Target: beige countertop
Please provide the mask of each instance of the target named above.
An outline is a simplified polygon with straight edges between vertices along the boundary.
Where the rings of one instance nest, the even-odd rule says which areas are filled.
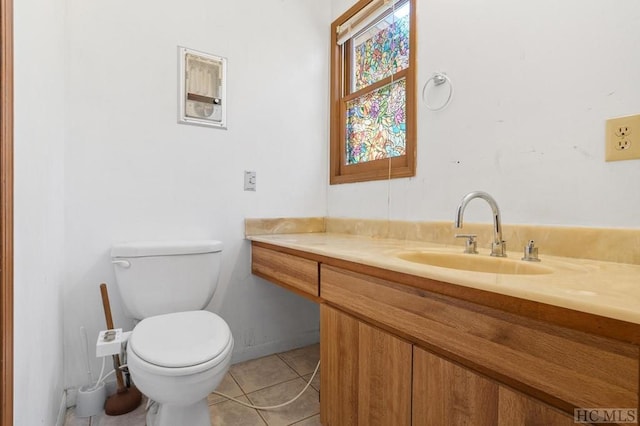
[[[593,260],[550,256],[540,253],[541,262],[535,265],[551,269],[553,273],[538,275],[508,275],[451,269],[417,263],[397,258],[399,254],[411,252],[461,253],[460,246],[414,241],[332,233],[315,232],[313,233],[257,235],[246,237],[250,240],[394,271],[547,304],[589,313],[633,323],[640,324],[640,265],[608,262]],[[508,252],[509,259],[514,262],[521,262],[522,252]],[[488,249],[479,249],[479,256],[488,256]]]

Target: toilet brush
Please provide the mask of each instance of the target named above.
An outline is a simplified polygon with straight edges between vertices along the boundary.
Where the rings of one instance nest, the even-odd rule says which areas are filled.
[[[119,355],[115,354],[113,358],[114,365],[117,382],[117,392],[106,399],[105,412],[108,415],[115,416],[128,413],[136,409],[141,404],[141,392],[132,384],[129,388],[125,386],[120,366],[120,362]],[[114,329],[106,283],[101,283],[100,288],[107,327],[107,329]]]

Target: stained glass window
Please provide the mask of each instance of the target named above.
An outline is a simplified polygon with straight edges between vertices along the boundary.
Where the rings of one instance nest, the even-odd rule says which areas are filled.
[[[411,45],[416,37],[415,0],[361,0],[332,23],[332,51],[330,184],[415,176],[416,134],[416,101],[415,48]]]
[[[354,164],[405,155],[406,151],[406,80],[403,79],[363,95],[347,103],[346,136],[346,164]]]
[[[409,63],[409,3],[405,3],[399,11],[390,14],[353,40],[354,50],[354,87],[356,91],[408,67]]]

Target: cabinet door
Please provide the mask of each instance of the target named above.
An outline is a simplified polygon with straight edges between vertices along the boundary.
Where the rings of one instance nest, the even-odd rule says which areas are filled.
[[[514,391],[500,385],[499,394],[499,419],[498,426],[575,426],[574,420],[573,416],[568,415],[532,398]]]
[[[320,388],[321,422],[324,426],[339,425],[349,426],[357,425],[358,369],[358,341],[359,329],[357,320],[323,304],[320,308],[321,320],[320,324],[321,366],[321,383]]]
[[[357,425],[368,426],[409,425],[411,421],[411,373],[412,345],[404,341],[326,305],[321,305],[321,421],[324,426],[338,426]]]
[[[414,346],[413,399],[413,425],[428,426],[454,425],[461,426],[495,426],[498,422],[498,405],[499,385],[492,381],[470,370],[455,364],[419,348]]]

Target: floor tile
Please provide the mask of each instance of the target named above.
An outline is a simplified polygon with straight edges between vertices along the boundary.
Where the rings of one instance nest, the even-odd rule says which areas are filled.
[[[211,426],[235,426],[239,425],[246,426],[265,426],[265,423],[256,410],[244,406],[233,401],[228,400],[214,404],[209,407],[211,416]],[[249,400],[244,396],[236,399],[249,403]]]
[[[321,368],[319,368],[316,375],[311,383],[311,385],[315,390],[320,391],[320,380]],[[302,377],[305,382],[308,382],[312,375],[313,374],[309,374]]]
[[[309,346],[278,354],[278,356],[282,359],[300,375],[302,376],[313,372],[320,358],[320,351],[319,344]]]
[[[269,356],[233,365],[230,369],[231,374],[244,392],[248,393],[292,379],[298,376],[292,369],[276,355]]]
[[[65,421],[64,426],[89,426],[91,420],[87,417],[79,418],[81,417],[76,417],[75,412],[75,407],[72,407],[67,410],[65,417]]]
[[[146,420],[146,413],[145,409],[146,405],[146,398],[137,409],[129,413],[118,416],[108,416],[103,412],[95,416],[90,417],[84,417],[80,418],[75,416],[75,407],[72,407],[67,410],[64,426],[145,426]]]
[[[301,397],[291,404],[281,408],[273,410],[260,410],[260,415],[265,419],[269,426],[285,426],[302,420],[319,413],[320,408],[318,392],[310,386]],[[251,393],[247,395],[254,405],[262,406],[277,405],[282,403],[294,397],[304,388],[305,384],[301,377]]]
[[[228,371],[220,384],[216,390],[218,392],[220,392],[232,397],[236,397],[244,395],[242,391],[229,372]],[[208,402],[210,405],[227,399],[223,397],[212,393],[208,395]]]
[[[140,406],[130,413],[118,416],[108,416],[104,413],[100,416],[93,417],[94,421],[91,422],[91,426],[145,426],[146,422],[146,397],[142,402]]]
[[[293,424],[292,426],[321,426],[320,419],[320,415],[318,414],[314,416],[301,421]]]

